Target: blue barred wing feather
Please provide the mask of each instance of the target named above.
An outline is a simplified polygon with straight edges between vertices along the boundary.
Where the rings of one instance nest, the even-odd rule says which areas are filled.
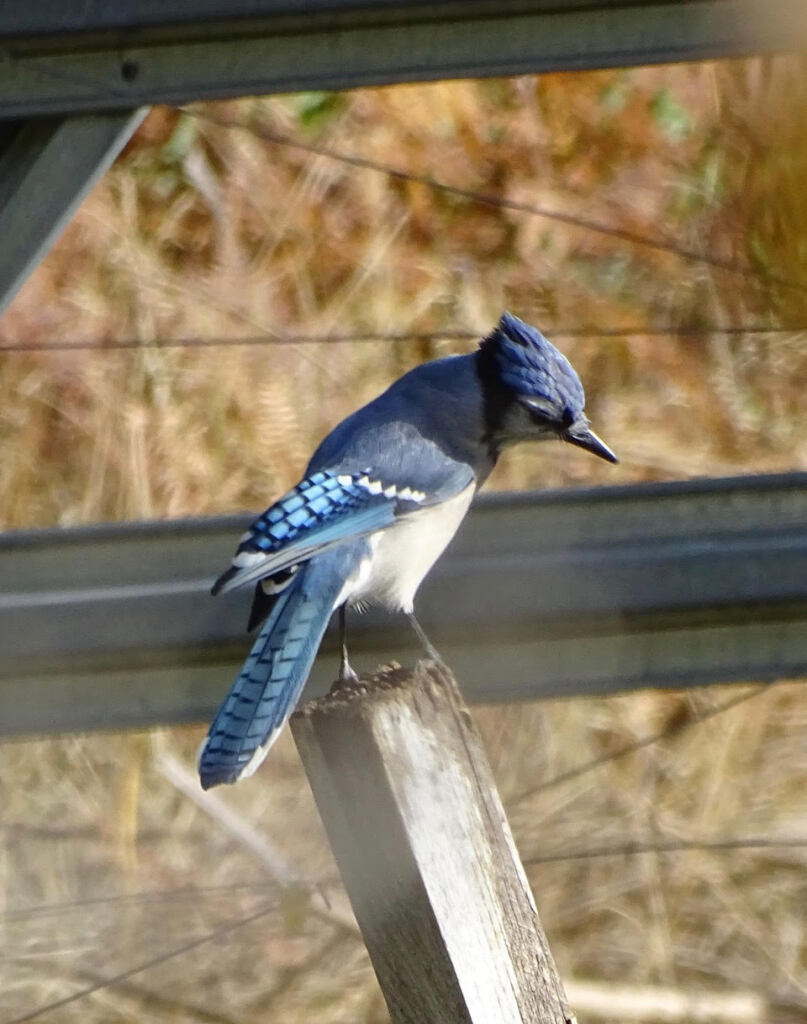
[[[351,474],[320,470],[310,475],[255,520],[242,539],[230,568],[213,584],[212,593],[226,592],[258,580],[267,580],[266,593],[270,597],[288,582],[287,572],[316,554],[347,539],[360,537],[384,528],[393,522],[399,508],[417,504],[421,497],[420,492],[388,485],[373,477],[370,471]]]

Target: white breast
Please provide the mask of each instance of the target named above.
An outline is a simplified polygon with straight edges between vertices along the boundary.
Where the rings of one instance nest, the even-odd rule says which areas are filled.
[[[336,603],[337,607],[344,599],[351,605],[367,602],[384,606],[391,610],[412,611],[414,596],[421,582],[456,532],[470,505],[476,486],[471,484],[459,494],[443,503],[413,512],[390,527],[371,538],[371,554],[348,581]]]

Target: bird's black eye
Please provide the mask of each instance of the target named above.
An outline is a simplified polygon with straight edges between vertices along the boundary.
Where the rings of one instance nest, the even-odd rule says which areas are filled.
[[[557,410],[548,400],[532,396],[522,400],[522,404],[526,407],[534,423],[542,425],[552,425],[556,422]]]
[[[564,408],[561,420],[561,427],[565,430],[571,427],[575,421],[574,415],[568,406]]]

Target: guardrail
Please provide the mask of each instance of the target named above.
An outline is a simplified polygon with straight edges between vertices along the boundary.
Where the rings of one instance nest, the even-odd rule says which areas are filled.
[[[89,4],[84,0],[39,0],[34,4],[12,4],[0,10],[0,118],[130,108],[153,103],[175,103],[208,98],[319,89],[340,89],[394,82],[505,75],[725,57],[799,50],[807,38],[802,0],[779,0],[774,6],[761,0],[639,0],[446,0],[436,5],[417,0],[236,0],[232,4],[217,0],[132,0],[124,4]]]
[[[418,615],[473,701],[504,701],[564,695],[607,693],[642,687],[678,687],[723,681],[765,680],[807,674],[807,473],[523,494],[493,494],[480,496],[454,543],[421,588]],[[128,524],[0,534],[0,735],[206,720],[223,697],[250,643],[244,631],[250,594],[210,598],[208,585],[227,562],[249,516]],[[419,653],[403,620],[374,611],[349,617],[358,668],[372,669],[379,660],[413,661]],[[335,635],[328,634],[306,695],[321,694],[337,671]]]

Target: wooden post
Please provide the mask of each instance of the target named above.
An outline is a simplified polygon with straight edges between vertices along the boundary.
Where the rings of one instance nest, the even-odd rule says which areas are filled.
[[[373,678],[333,690],[328,696],[308,704],[292,718],[292,730],[337,861],[394,1024],[568,1024],[573,1021],[478,733],[451,673],[432,662],[420,662],[414,670],[386,669]]]

